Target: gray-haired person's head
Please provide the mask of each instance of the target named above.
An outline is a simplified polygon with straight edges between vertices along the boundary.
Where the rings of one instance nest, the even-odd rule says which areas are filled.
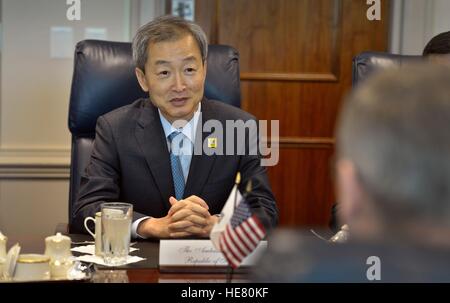
[[[187,35],[191,35],[197,43],[204,63],[207,57],[208,47],[207,38],[205,33],[200,26],[192,22],[186,20],[179,17],[167,15],[159,17],[140,27],[137,32],[132,42],[133,59],[135,66],[145,72],[145,67],[148,57],[148,47],[150,43],[155,43],[169,41],[175,41],[180,39]]]
[[[346,99],[338,121],[337,134],[337,143],[338,159],[349,159],[354,165],[359,183],[371,200],[377,212],[387,222],[401,222],[405,220],[419,220],[450,225],[450,69],[446,66],[419,64],[379,73],[362,84]]]

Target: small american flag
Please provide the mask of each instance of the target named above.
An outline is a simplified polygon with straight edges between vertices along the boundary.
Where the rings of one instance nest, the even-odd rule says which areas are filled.
[[[250,209],[246,201],[239,192],[237,194],[239,203],[235,209],[230,221],[227,225],[224,232],[219,236],[219,243],[220,249],[232,268],[237,268],[245,258],[255,250],[261,240],[265,237],[266,231],[263,225],[256,215],[252,214]]]

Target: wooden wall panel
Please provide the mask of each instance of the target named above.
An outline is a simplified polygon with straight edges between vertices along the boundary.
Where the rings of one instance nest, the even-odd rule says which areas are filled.
[[[217,7],[218,3],[216,0],[210,1],[212,0],[195,0],[195,18],[196,22],[200,25],[207,35],[210,44],[217,44]]]
[[[335,34],[333,21],[340,19],[340,0],[336,0],[336,5],[329,5],[331,1],[309,0],[300,1],[296,0],[259,0],[249,4],[249,1],[235,0],[219,1],[219,43],[232,44],[240,50],[241,64],[241,70],[243,74],[260,72],[267,73],[331,73],[333,62],[332,58],[335,54],[333,45],[338,37]],[[240,12],[234,22],[230,22],[229,16],[236,16],[236,12]],[[320,37],[317,37],[316,33],[320,31]]]
[[[254,114],[260,119],[270,120],[271,119],[276,119],[280,121],[280,137],[332,137],[336,113],[338,109],[338,103],[336,99],[339,98],[340,91],[338,86],[333,83],[316,82],[308,83],[301,83],[289,81],[242,81],[241,87],[242,99],[242,107],[246,110]]]
[[[280,217],[280,223],[286,226],[322,226],[327,224],[332,203],[334,199],[333,191],[329,189],[332,187],[332,169],[331,156],[333,151],[329,144],[321,148],[299,148],[295,146],[283,148],[280,153],[280,161],[278,165],[269,169],[269,175],[274,193],[277,199]]]
[[[334,190],[330,170],[330,163],[334,150],[334,127],[342,98],[351,88],[352,57],[364,50],[386,51],[388,38],[389,1],[382,0],[382,21],[370,21],[366,19],[367,1],[353,0],[197,0],[197,21],[208,31],[212,43],[228,44],[238,49],[240,56],[242,99],[242,107],[260,119],[280,121],[280,162],[275,166],[269,168],[269,174],[280,211],[280,224],[292,226],[323,226],[328,223],[331,205],[334,201]]]

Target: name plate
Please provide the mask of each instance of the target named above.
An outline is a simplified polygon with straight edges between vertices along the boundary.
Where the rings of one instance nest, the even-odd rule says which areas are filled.
[[[228,263],[222,253],[215,248],[211,240],[160,240],[159,261],[160,269],[167,269],[171,267],[185,268],[187,267],[199,269],[203,267],[208,268],[223,268],[228,266]],[[250,266],[255,264],[267,247],[267,241],[261,241],[255,250],[243,260],[241,266]]]

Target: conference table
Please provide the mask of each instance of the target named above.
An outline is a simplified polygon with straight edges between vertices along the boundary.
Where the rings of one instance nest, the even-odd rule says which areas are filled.
[[[104,274],[126,272],[128,282],[133,283],[152,283],[203,282],[207,283],[212,282],[248,282],[248,271],[244,270],[230,275],[228,268],[207,268],[189,267],[166,269],[161,270],[159,263],[159,240],[139,240],[132,246],[139,249],[129,254],[147,258],[139,262],[113,268],[97,265],[95,265],[95,272],[99,272]],[[23,235],[8,235],[8,248],[14,244],[19,243],[21,247],[21,253],[44,253],[45,249],[45,237],[41,237],[21,234]],[[92,237],[88,235],[78,234],[68,234],[72,241],[78,243],[86,241],[92,241]],[[74,256],[80,255],[74,252]]]

